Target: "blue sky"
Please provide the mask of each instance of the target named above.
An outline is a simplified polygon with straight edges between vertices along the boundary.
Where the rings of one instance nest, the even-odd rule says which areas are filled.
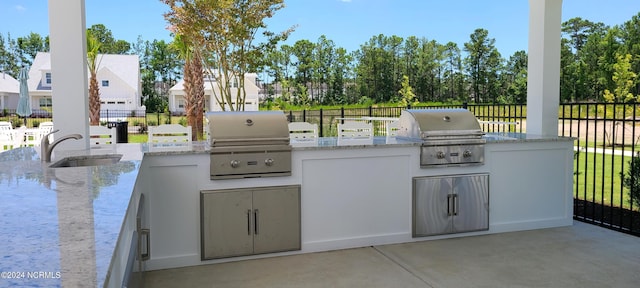
[[[460,47],[469,40],[469,36],[477,28],[487,29],[490,37],[496,39],[496,46],[503,57],[507,58],[518,50],[527,50],[529,0],[342,0],[285,0],[286,7],[278,11],[273,18],[266,20],[271,31],[281,31],[297,24],[287,43],[292,44],[301,39],[307,39],[314,42],[323,34],[336,45],[352,52],[377,34],[395,35],[405,38],[409,36],[423,37],[444,44],[450,41],[457,43]],[[114,38],[134,42],[140,34],[144,40],[162,39],[171,40],[163,14],[168,8],[158,0],[86,0],[86,21],[88,27],[94,24],[103,24],[113,32]],[[49,0],[0,0],[0,32],[5,38],[8,32],[14,39],[34,32],[48,36],[48,6]],[[563,21],[577,17],[612,26],[624,23],[640,12],[640,0],[563,0]]]

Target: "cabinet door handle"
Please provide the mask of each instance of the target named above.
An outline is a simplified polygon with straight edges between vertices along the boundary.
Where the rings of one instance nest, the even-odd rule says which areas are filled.
[[[447,216],[452,216],[451,208],[453,207],[451,207],[452,201],[452,194],[448,194],[447,197]]]
[[[251,235],[251,230],[252,232],[251,225],[251,211],[252,213],[251,209],[248,209],[246,213],[247,215],[247,231],[248,235]]]
[[[146,250],[143,254],[143,252],[140,247],[140,259],[143,261],[149,260],[150,258],[150,229],[141,229],[141,236],[144,236],[146,239]]]
[[[456,216],[457,216],[458,212],[458,194],[453,194],[453,215]]]
[[[254,226],[255,232],[254,230],[255,235],[258,235],[259,233],[259,211],[260,210],[256,209],[254,211]]]

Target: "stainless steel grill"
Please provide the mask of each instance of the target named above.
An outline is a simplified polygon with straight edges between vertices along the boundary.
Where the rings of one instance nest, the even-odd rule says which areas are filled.
[[[291,148],[289,141],[288,123],[286,117],[282,111],[253,111],[249,112],[213,112],[207,113],[211,143],[210,168],[211,180],[264,177],[285,176],[291,175]]]
[[[481,129],[476,117],[469,111],[465,109],[409,109],[402,111],[399,121],[399,128],[396,138],[422,142],[420,167],[435,167],[445,165],[482,165],[484,161],[484,145],[487,141],[482,137],[484,133]]]

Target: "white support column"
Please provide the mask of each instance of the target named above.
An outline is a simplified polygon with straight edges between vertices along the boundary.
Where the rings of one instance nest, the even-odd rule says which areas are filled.
[[[76,133],[83,136],[83,140],[66,140],[57,146],[56,150],[68,150],[89,149],[88,82],[86,59],[86,35],[85,0],[69,0],[64,2],[48,0],[49,15],[52,86],[52,99],[54,128],[61,130],[53,137],[57,139],[64,135]]]
[[[526,133],[547,136],[558,136],[558,117],[560,86],[560,59],[561,37],[561,20],[562,0],[529,0],[530,9],[529,14],[528,74],[527,105],[527,114]]]

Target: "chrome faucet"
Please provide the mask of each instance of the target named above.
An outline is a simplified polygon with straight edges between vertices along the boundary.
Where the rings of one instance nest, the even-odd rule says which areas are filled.
[[[53,150],[57,145],[63,141],[70,139],[75,139],[77,140],[82,139],[82,135],[78,134],[71,134],[63,136],[52,143],[49,143],[49,135],[50,135],[59,131],[59,129],[56,129],[45,135],[43,137],[41,140],[41,158],[43,162],[51,162],[51,155]]]

